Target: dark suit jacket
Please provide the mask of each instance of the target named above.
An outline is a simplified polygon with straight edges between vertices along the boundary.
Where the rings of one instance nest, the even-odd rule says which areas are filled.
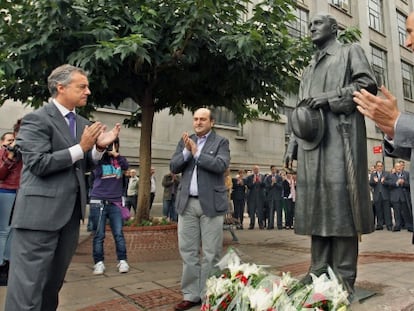
[[[209,217],[225,214],[229,206],[228,201],[227,189],[224,182],[224,172],[229,167],[230,159],[229,141],[225,138],[218,135],[213,130],[209,135],[197,161],[193,158],[192,154],[185,162],[183,154],[184,144],[182,138],[179,142],[170,162],[170,171],[176,174],[182,173],[181,180],[176,199],[176,209],[178,214],[182,214],[186,207],[189,197],[189,190],[192,176],[195,165],[197,165],[198,187],[198,192],[200,204],[204,214]],[[196,142],[196,135],[192,134],[190,138]]]
[[[375,182],[374,178],[379,176],[377,172],[375,172],[370,174],[369,184],[373,190],[373,199],[375,203],[375,201],[384,200],[390,200],[389,191],[389,187],[385,184],[385,180],[389,179],[389,177],[390,173],[385,171],[384,171],[382,172],[381,173],[381,180],[383,176],[385,178],[384,183],[381,183],[380,178],[378,178],[378,182]]]
[[[265,177],[263,174],[259,174],[260,178],[260,182],[255,184],[254,179],[255,175],[251,174],[245,178],[245,183],[249,190],[248,195],[248,202],[249,208],[252,207],[258,207],[254,205],[258,203],[259,207],[260,207],[264,205],[265,197]]]
[[[71,135],[65,119],[55,105],[51,102],[43,107],[25,116],[22,121],[16,144],[20,146],[23,160],[23,167],[20,186],[17,196],[12,223],[12,227],[17,228],[52,231],[57,230],[64,226],[72,216],[78,193],[80,192],[82,216],[85,212],[86,198],[85,172],[94,165],[89,152],[84,155],[84,159],[73,164],[68,148],[78,143],[85,126],[91,123],[77,114],[77,142]]]
[[[272,184],[272,176],[271,174],[267,176],[266,175],[265,182],[266,192],[267,194],[266,199],[269,201],[277,200],[281,200],[282,198],[283,180],[281,176],[277,174],[275,175],[276,179],[276,183]]]
[[[232,189],[232,193],[231,195],[233,200],[245,200],[246,198],[246,187],[244,183],[242,185],[238,184],[238,180],[236,178],[232,178],[233,187]]]
[[[389,187],[390,191],[390,201],[393,202],[397,202],[399,201],[408,203],[408,199],[409,193],[408,193],[410,185],[409,180],[403,175],[404,180],[405,178],[405,183],[402,185],[397,185],[396,183],[399,177],[395,174],[389,174],[388,178],[385,181],[386,185]]]

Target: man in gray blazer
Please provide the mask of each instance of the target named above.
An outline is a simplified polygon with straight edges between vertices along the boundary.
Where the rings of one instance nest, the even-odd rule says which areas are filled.
[[[176,210],[178,214],[178,237],[179,249],[183,262],[183,270],[181,284],[183,296],[183,301],[176,305],[175,310],[180,311],[189,309],[200,304],[205,291],[205,284],[211,270],[219,260],[222,254],[223,232],[224,215],[227,211],[229,204],[226,187],[224,183],[224,172],[229,166],[230,158],[229,143],[227,139],[216,134],[212,129],[214,120],[209,109],[201,108],[194,112],[193,119],[193,126],[195,134],[190,135],[185,131],[170,162],[170,171],[175,174],[182,174],[176,200]],[[201,253],[203,258],[200,259],[200,247],[202,247]]]
[[[407,160],[411,160],[410,173],[410,178],[411,200],[413,203],[414,187],[414,164],[414,129],[413,125],[414,121],[414,116],[409,113],[404,113],[399,110],[397,100],[393,94],[382,85],[380,89],[385,98],[374,96],[365,90],[354,92],[354,101],[357,105],[357,109],[365,116],[373,120],[376,124],[386,135],[384,143],[386,153],[391,156],[401,158]],[[414,12],[411,12],[406,20],[406,26],[407,34],[405,44],[406,47],[414,51]],[[414,244],[414,234],[411,242]]]
[[[5,310],[10,311],[22,310],[45,311],[56,310],[58,305],[58,293],[63,284],[66,272],[78,243],[80,220],[84,218],[86,201],[85,173],[92,165],[94,160],[100,160],[105,149],[119,134],[120,124],[116,125],[111,131],[104,133],[106,127],[98,121],[93,124],[75,113],[75,108],[85,106],[90,93],[87,75],[82,69],[69,65],[63,65],[53,70],[48,79],[48,85],[52,98],[48,104],[24,117],[16,142],[22,155],[23,165],[20,187],[18,192],[12,221],[13,235],[11,247],[11,263]]]

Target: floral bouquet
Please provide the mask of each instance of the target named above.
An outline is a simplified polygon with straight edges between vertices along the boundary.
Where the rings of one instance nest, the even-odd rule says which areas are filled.
[[[328,268],[328,272],[319,276],[311,275],[313,284],[305,285],[291,277],[289,273],[284,273],[281,277],[270,274],[261,266],[254,264],[242,263],[238,255],[231,249],[217,265],[220,270],[220,275],[210,277],[206,283],[206,297],[200,311],[289,311],[330,310],[347,311],[349,303],[347,299],[348,295],[330,268]]]

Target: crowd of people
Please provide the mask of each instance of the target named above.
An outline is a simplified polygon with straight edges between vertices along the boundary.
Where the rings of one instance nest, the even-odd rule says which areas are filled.
[[[371,187],[372,200],[376,226],[375,227],[376,230],[383,230],[385,227],[388,231],[397,232],[403,229],[413,232],[413,223],[412,206],[410,190],[410,179],[409,172],[405,170],[405,161],[401,160],[395,163],[389,172],[384,170],[384,165],[382,161],[377,161],[370,171],[369,176],[369,184]]]
[[[236,225],[236,229],[243,230],[244,228],[243,224],[245,211],[247,211],[249,219],[249,224],[248,229],[253,230],[257,222],[259,229],[266,229],[270,230],[275,229],[275,220],[277,229],[293,229],[296,186],[296,175],[290,171],[281,170],[277,169],[275,165],[270,165],[270,171],[266,173],[261,173],[258,165],[256,165],[250,170],[239,170],[236,176],[231,179],[232,185],[230,197],[232,202],[230,206],[230,211],[234,220]]]

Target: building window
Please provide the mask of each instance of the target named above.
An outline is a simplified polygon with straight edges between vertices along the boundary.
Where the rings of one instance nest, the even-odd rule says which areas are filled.
[[[402,62],[402,72],[403,88],[403,92],[404,98],[412,100],[413,98],[413,66],[404,62]]]
[[[401,13],[397,11],[397,24],[398,34],[399,44],[402,46],[406,45],[405,44],[406,24],[405,26],[406,19],[407,17]]]
[[[349,12],[349,1],[347,0],[330,0],[330,3],[339,8],[345,11]]]
[[[388,84],[387,77],[387,65],[386,52],[373,46],[371,46],[372,62],[372,66],[377,82],[378,86],[382,85],[386,86]]]
[[[290,35],[296,38],[301,38],[307,36],[308,32],[308,12],[300,8],[296,7],[292,12],[296,17],[296,20],[289,22],[287,26]]]
[[[368,4],[369,24],[370,27],[380,32],[384,31],[383,30],[382,11],[382,1],[380,0],[369,0]]]
[[[215,119],[215,124],[220,125],[222,125],[234,127],[238,127],[239,125],[237,121],[235,113],[224,107],[213,107],[215,108],[211,108],[213,115]]]

